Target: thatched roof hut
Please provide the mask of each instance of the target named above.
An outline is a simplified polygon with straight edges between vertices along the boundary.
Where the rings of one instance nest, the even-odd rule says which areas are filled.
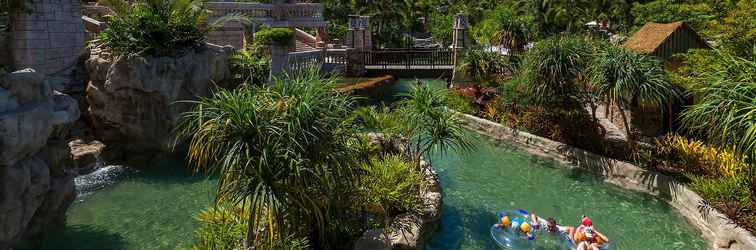
[[[644,54],[656,56],[666,60],[678,53],[684,53],[691,49],[710,48],[704,39],[688,25],[684,22],[680,22],[668,23],[664,24],[651,22],[647,23],[629,39],[625,42],[624,47],[638,52]]]

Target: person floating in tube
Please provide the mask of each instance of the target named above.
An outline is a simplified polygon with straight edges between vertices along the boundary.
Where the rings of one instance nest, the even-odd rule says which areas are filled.
[[[525,220],[524,218],[516,217],[510,220],[509,216],[502,216],[501,219],[501,223],[495,225],[496,227],[503,228],[507,228],[507,227],[511,228],[512,232],[517,233],[525,234],[528,240],[534,240],[535,236],[532,232],[530,223]]]
[[[583,216],[580,226],[576,230],[574,238],[574,241],[577,247],[577,250],[600,250],[602,245],[609,242],[608,238],[593,227],[591,219],[587,216]]]
[[[570,240],[574,242],[574,238],[575,228],[570,226],[564,226],[557,224],[557,222],[552,216],[544,220],[538,217],[535,213],[531,213],[530,215],[534,225],[536,229],[541,229],[548,233],[559,234],[566,234]]]

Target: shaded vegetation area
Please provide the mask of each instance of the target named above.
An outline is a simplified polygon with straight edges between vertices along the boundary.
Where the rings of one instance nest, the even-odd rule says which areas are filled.
[[[351,245],[365,230],[384,227],[396,216],[402,213],[419,211],[420,189],[425,184],[418,167],[422,158],[432,151],[463,150],[469,148],[460,123],[454,116],[445,111],[446,90],[420,86],[414,88],[403,101],[385,112],[357,107],[355,97],[333,91],[337,78],[322,78],[317,71],[294,77],[275,78],[272,84],[256,85],[247,84],[233,90],[218,90],[210,97],[197,101],[194,111],[185,114],[178,134],[189,141],[189,161],[198,172],[219,175],[219,184],[215,206],[199,214],[198,218],[203,225],[195,234],[197,249],[225,249],[231,247],[247,246],[264,249],[307,249],[311,248],[352,249]],[[363,131],[382,131],[387,142],[373,141]],[[414,123],[398,122],[410,118]]]
[[[510,54],[504,66],[488,67],[499,64],[496,53],[482,50],[468,54],[470,63],[462,62],[463,70],[475,81],[474,85],[461,87],[454,92],[458,95],[451,104],[453,108],[597,153],[638,164],[649,169],[675,176],[705,198],[710,206],[718,209],[740,225],[753,231],[756,220],[756,172],[755,158],[756,104],[756,39],[752,39],[756,28],[754,16],[743,16],[744,10],[753,12],[756,2],[747,0],[737,1],[672,1],[659,0],[632,3],[624,6],[618,1],[605,10],[624,9],[627,13],[610,17],[600,14],[596,17],[610,19],[609,32],[629,34],[647,22],[686,21],[709,41],[714,50],[692,50],[671,59],[680,67],[666,67],[660,59],[636,53],[597,37],[572,21],[572,17],[558,18],[559,8],[550,8],[546,16],[523,14],[522,10],[500,6],[483,12],[482,19],[473,29],[476,41],[482,44],[498,45],[523,52]],[[634,107],[648,107],[657,111],[671,103],[682,103],[680,116],[673,122],[683,125],[679,129],[655,138],[643,139],[627,125]],[[596,116],[596,107],[607,104],[618,108],[628,142],[623,146],[607,140]],[[527,28],[550,22],[562,22],[555,31],[567,33],[555,35],[547,29],[536,29],[529,34],[522,34]],[[523,48],[522,38],[535,43],[531,48]],[[505,70],[512,72],[503,76],[497,72]],[[475,54],[491,53],[486,57]],[[615,20],[619,15],[628,18]],[[549,1],[556,5],[562,1]]]

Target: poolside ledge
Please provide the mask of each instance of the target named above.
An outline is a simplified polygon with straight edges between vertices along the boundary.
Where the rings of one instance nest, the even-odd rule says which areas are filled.
[[[643,169],[632,164],[608,158],[568,145],[504,126],[498,123],[454,111],[450,111],[456,113],[462,120],[467,128],[486,136],[498,140],[511,142],[531,153],[555,160],[577,168],[587,169],[600,175],[606,181],[624,188],[645,192],[662,198],[681,213],[686,219],[698,229],[709,243],[710,249],[756,249],[756,238],[748,231],[740,227],[724,215],[715,209],[707,205],[704,199],[684,185],[677,182],[672,178],[656,172]]]

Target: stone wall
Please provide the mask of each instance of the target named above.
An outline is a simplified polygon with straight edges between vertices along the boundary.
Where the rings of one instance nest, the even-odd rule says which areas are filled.
[[[0,80],[0,249],[10,249],[20,240],[35,236],[42,232],[63,225],[66,211],[75,197],[74,183],[73,179],[76,172],[71,169],[72,165],[70,150],[65,140],[70,126],[79,116],[79,111],[75,100],[68,96],[54,91],[44,80],[46,76],[29,69],[8,74]]]
[[[461,113],[457,113],[467,128],[486,136],[499,140],[510,142],[533,154],[556,160],[570,166],[589,170],[603,177],[605,181],[615,184],[624,188],[648,193],[659,197],[665,200],[702,233],[703,237],[710,243],[709,249],[756,249],[756,238],[748,231],[740,227],[720,212],[706,205],[702,197],[690,190],[683,184],[676,182],[673,178],[654,172],[642,169],[632,164],[597,155],[571,146],[510,128],[494,122]]]
[[[84,51],[85,47],[85,34],[81,16],[81,0],[35,0],[32,4],[28,4],[29,12],[21,12],[12,18],[12,38],[10,45],[14,67],[19,68],[33,68],[44,74],[52,74],[64,71],[76,63]]]

